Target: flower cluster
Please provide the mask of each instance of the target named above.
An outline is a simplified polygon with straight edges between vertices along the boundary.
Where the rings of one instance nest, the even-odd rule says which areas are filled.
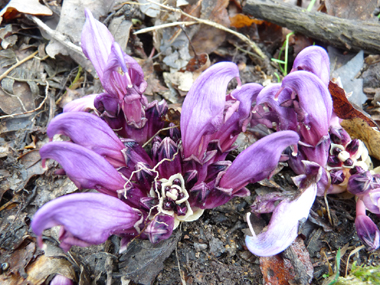
[[[254,109],[255,115],[251,121],[251,125],[263,124],[269,128],[275,127],[276,131],[291,130],[296,131],[300,137],[298,145],[298,154],[295,156],[288,153],[288,164],[298,176],[293,177],[294,183],[299,187],[300,193],[295,198],[287,193],[277,194],[273,193],[257,198],[251,209],[256,214],[273,212],[272,218],[266,231],[257,236],[253,233],[253,237],[246,237],[247,246],[255,255],[269,256],[280,252],[290,245],[297,235],[299,220],[306,219],[316,196],[343,192],[347,190],[356,195],[358,199],[356,224],[358,235],[367,246],[373,250],[379,247],[379,230],[365,214],[366,208],[375,214],[380,213],[377,201],[378,177],[370,174],[371,162],[366,148],[362,141],[356,139],[352,140],[348,134],[340,125],[340,120],[333,111],[331,95],[328,90],[329,78],[329,59],[325,50],[317,46],[312,46],[301,51],[295,60],[291,73],[284,78],[281,84],[275,84],[265,87],[258,95]],[[277,200],[281,202],[275,207]]]
[[[122,251],[133,238],[148,239],[154,244],[168,238],[179,223],[197,220],[205,210],[225,204],[234,197],[251,195],[245,186],[271,176],[280,160],[286,160],[297,176],[292,179],[299,189],[298,193],[272,193],[257,197],[251,209],[256,214],[274,212],[266,230],[256,236],[248,216],[247,222],[254,236],[246,236],[247,247],[253,253],[260,256],[274,255],[286,249],[297,236],[300,221],[307,219],[316,196],[351,191],[357,198],[357,216],[355,222],[359,238],[372,250],[379,248],[380,230],[366,214],[366,209],[380,215],[380,175],[372,171],[367,149],[362,142],[351,138],[340,125],[339,118],[335,115],[329,89],[329,59],[325,50],[317,46],[306,48],[296,58],[291,71],[280,84],[273,84],[266,87],[253,83],[241,85],[238,67],[232,62],[221,62],[210,67],[194,82],[183,103],[179,127],[164,120],[168,107],[165,101],[149,103],[143,94],[147,84],[142,69],[133,58],[125,54],[104,25],[94,19],[90,12],[86,10],[86,21],[82,34],[82,49],[92,63],[104,88],[104,93],[90,95],[65,105],[64,113],[51,120],[46,132],[51,140],[57,135],[67,136],[70,141],[51,141],[39,150],[44,165],[46,159],[55,159],[62,167],[57,173],[67,175],[79,189],[93,189],[100,193],[87,192],[68,195],[51,201],[38,210],[32,221],[32,228],[41,243],[43,231],[54,226],[61,226],[59,237],[62,249],[69,250],[73,245],[84,246],[103,243],[111,235],[120,235]],[[238,136],[249,125],[262,124],[276,131],[272,134],[264,137],[240,153],[232,163],[227,158]],[[239,86],[226,96],[228,83],[236,77]],[[165,126],[168,131],[157,135]]]
[[[111,235],[121,236],[121,249],[125,248],[129,241],[134,238],[149,239],[153,244],[169,237],[180,222],[197,220],[204,210],[222,205],[237,196],[246,196],[250,194],[246,185],[269,177],[276,167],[284,149],[291,145],[296,145],[300,136],[292,130],[285,130],[263,138],[239,154],[233,162],[226,159],[239,133],[244,131],[252,116],[251,107],[262,88],[259,84],[240,84],[238,67],[234,63],[224,62],[213,65],[196,80],[187,95],[182,107],[180,126],[171,125],[167,136],[154,136],[150,142],[149,137],[155,135],[155,130],[163,127],[162,117],[166,111],[166,103],[156,103],[150,110],[142,94],[145,87],[141,70],[133,59],[123,54],[105,27],[93,18],[90,12],[86,11],[86,22],[82,37],[82,45],[86,55],[93,62],[106,93],[75,101],[65,108],[65,112],[52,120],[46,132],[51,140],[57,134],[69,137],[70,141],[51,141],[39,150],[44,163],[47,158],[57,160],[62,167],[59,173],[67,175],[79,189],[94,189],[101,193],[77,193],[58,198],[48,203],[38,210],[32,221],[32,229],[39,237],[40,243],[43,230],[55,226],[61,226],[59,237],[62,249],[69,250],[72,245],[83,246],[102,243]],[[226,96],[227,85],[235,77],[238,81],[238,88]],[[88,109],[84,101],[94,100],[95,114],[84,112]],[[142,145],[144,141],[149,146]]]

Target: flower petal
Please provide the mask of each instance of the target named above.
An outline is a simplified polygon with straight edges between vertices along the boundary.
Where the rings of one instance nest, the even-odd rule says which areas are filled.
[[[104,157],[115,167],[120,167],[125,166],[125,160],[121,151],[124,149],[124,145],[109,126],[101,119],[95,115],[84,112],[68,112],[57,116],[52,120],[47,129],[47,134],[50,139],[52,139],[54,135],[59,134],[67,136],[75,143],[85,147],[95,152]]]
[[[319,46],[309,46],[301,51],[297,56],[294,61],[293,66],[291,72],[299,70],[303,70],[308,71],[314,74],[321,79],[324,84],[328,86],[330,79],[330,64],[329,57],[326,50]]]
[[[266,103],[276,115],[278,118],[278,130],[291,130],[296,131],[298,130],[297,121],[297,116],[292,108],[281,107],[280,102],[288,101],[291,97],[291,91],[288,89],[284,89],[279,95],[278,100],[275,100],[275,96],[280,89],[282,84],[272,84],[268,86],[261,90],[261,91],[258,95],[256,101],[256,105],[262,104]]]
[[[103,72],[107,64],[108,58],[111,51],[111,47],[114,41],[114,38],[105,25],[101,23],[93,17],[92,13],[87,8],[85,11],[86,21],[83,28],[81,36],[81,43],[82,49],[85,55],[93,64],[101,82],[103,77]]]
[[[315,199],[317,188],[315,183],[312,183],[301,195],[292,201],[288,199],[282,201],[275,209],[266,231],[261,233],[256,237],[253,231],[254,236],[246,236],[246,244],[249,251],[258,256],[271,256],[283,251],[293,242],[298,235],[298,231],[299,221],[302,220],[307,219],[311,207]],[[249,219],[248,222],[251,228]]]
[[[80,189],[85,188],[92,189],[96,189],[110,195],[117,196],[116,191],[124,188],[125,181],[119,173],[103,157],[96,153],[81,146],[68,142],[52,142],[43,146],[40,150],[40,155],[43,160],[50,158],[55,160],[61,164],[67,175],[75,184]]]
[[[87,112],[95,110],[94,103],[95,98],[99,94],[91,94],[78,99],[72,101],[66,104],[63,109],[63,112]]]
[[[131,92],[127,89],[133,88],[137,91],[136,98],[138,99],[146,89],[147,83],[144,79],[144,74],[142,69],[140,65],[132,57],[125,54],[117,43],[113,41],[111,48],[107,61],[107,64],[104,69],[104,75],[101,81],[104,88],[108,93],[113,94],[117,94],[119,99],[122,100],[126,96],[131,95]]]
[[[181,120],[180,124],[182,136],[182,140],[185,158],[190,157],[192,154],[198,158],[201,158],[206,150],[210,138],[205,136],[215,133],[223,123],[223,113],[224,109],[227,85],[232,78],[239,76],[239,71],[237,65],[231,62],[223,62],[214,65],[209,68],[195,81],[186,97],[182,107]]]
[[[285,148],[291,145],[296,145],[299,140],[299,137],[297,133],[293,131],[279,131],[281,132],[274,133],[263,138],[256,142],[238,155],[221,179],[219,186],[226,189],[231,188],[235,191],[240,189],[249,183],[254,183],[268,177],[276,167],[280,159],[281,154]]]
[[[34,216],[31,225],[32,229],[37,236],[41,237],[44,230],[59,225],[63,226],[64,232],[70,234],[65,234],[61,235],[61,241],[67,251],[72,245],[99,244],[105,242],[110,235],[114,234],[123,233],[123,231],[133,227],[140,218],[140,214],[132,208],[117,198],[98,193],[78,193],[58,198],[45,204]]]
[[[263,87],[261,85],[254,83],[250,83],[242,86],[238,89],[229,94],[238,101],[234,102],[238,103],[238,109],[234,112],[231,115],[218,131],[211,136],[210,140],[218,140],[221,148],[221,151],[224,152],[228,151],[237,138],[238,134],[245,131],[250,117],[252,104]]]
[[[301,126],[302,141],[311,145],[315,146],[319,143],[320,139],[328,134],[332,112],[332,101],[331,96],[327,88],[319,78],[310,72],[301,71],[291,73],[285,77],[282,83],[282,88],[290,88],[297,94],[300,107],[305,114],[304,125]]]

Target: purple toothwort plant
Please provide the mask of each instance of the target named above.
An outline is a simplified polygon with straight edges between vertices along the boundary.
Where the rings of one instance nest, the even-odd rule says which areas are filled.
[[[160,129],[163,127],[162,117],[167,113],[167,105],[165,101],[148,103],[147,99],[143,94],[147,86],[142,68],[132,57],[124,53],[107,28],[101,23],[95,19],[90,11],[85,9],[86,21],[82,33],[81,42],[83,51],[86,56],[92,63],[102,84],[105,92],[100,94],[92,94],[71,102],[64,107],[64,112],[79,111],[93,111],[108,123],[120,136],[133,139],[139,143],[144,143]]]
[[[47,133],[50,138],[58,134],[64,135],[70,138],[70,142],[50,142],[41,148],[40,153],[43,160],[50,158],[59,162],[63,168],[59,174],[65,173],[79,189],[95,189],[102,193],[79,193],[58,198],[44,205],[35,215],[32,222],[32,229],[39,237],[40,243],[43,230],[57,225],[61,225],[60,239],[62,247],[67,250],[73,245],[83,246],[102,243],[112,234],[122,237],[121,246],[123,250],[132,238],[149,239],[153,244],[169,237],[180,222],[197,220],[206,209],[217,207],[237,196],[246,196],[251,193],[244,187],[249,183],[253,183],[270,176],[276,167],[284,148],[298,143],[299,135],[293,131],[281,131],[261,139],[238,155],[233,162],[226,159],[239,133],[244,130],[251,118],[251,107],[262,87],[257,84],[248,84],[240,86],[226,97],[227,86],[230,80],[239,76],[238,66],[228,61],[214,65],[205,71],[194,83],[187,95],[181,113],[180,129],[173,125],[167,137],[154,137],[148,151],[133,139],[118,138],[109,125],[96,115],[83,112],[67,112],[56,117],[48,127]],[[141,108],[135,104],[134,108]]]
[[[289,193],[276,194],[272,193],[257,198],[251,209],[256,214],[273,212],[271,220],[265,232],[256,235],[253,231],[249,217],[247,221],[252,231],[253,237],[247,236],[246,243],[249,250],[253,253],[260,256],[267,256],[277,254],[289,246],[297,236],[299,221],[307,218],[316,195],[321,196],[328,194],[339,193],[348,190],[359,197],[356,224],[359,237],[373,250],[379,246],[379,232],[377,228],[365,213],[365,208],[376,214],[380,214],[378,200],[380,196],[380,188],[376,186],[377,176],[373,176],[367,171],[372,165],[365,145],[359,140],[352,140],[345,130],[340,125],[340,120],[333,111],[332,100],[328,89],[329,79],[329,59],[325,50],[317,46],[305,48],[296,58],[291,73],[284,78],[281,84],[274,84],[266,87],[258,94],[253,111],[254,115],[251,121],[251,125],[262,124],[269,128],[275,127],[276,131],[293,130],[299,134],[298,152],[296,156],[288,152],[288,161],[289,165],[297,175],[293,180],[300,190],[294,197],[289,197]]]

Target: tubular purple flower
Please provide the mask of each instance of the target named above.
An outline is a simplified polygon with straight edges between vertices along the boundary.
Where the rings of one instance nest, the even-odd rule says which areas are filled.
[[[315,200],[317,188],[315,183],[312,183],[303,193],[293,200],[287,199],[283,200],[274,210],[269,224],[265,232],[263,232],[256,236],[252,227],[248,213],[247,221],[253,235],[254,236],[246,236],[246,245],[249,251],[254,254],[260,256],[270,256],[278,254],[284,250],[295,240],[298,235],[298,230],[299,222],[308,218],[309,212],[314,201]]]
[[[369,251],[373,251],[378,249],[380,245],[379,241],[380,233],[379,229],[375,224],[366,214],[364,203],[359,198],[356,205],[356,214],[355,225],[357,232],[358,236],[365,245]]]
[[[238,155],[221,179],[218,187],[229,189],[239,190],[240,189],[249,183],[254,183],[270,176],[276,167],[280,159],[281,154],[285,148],[291,145],[295,145],[299,142],[299,137],[297,133],[293,131],[281,131],[267,136],[261,139],[249,147]]]
[[[125,181],[112,165],[106,161],[106,159],[93,151],[89,150],[84,147],[68,142],[52,142],[43,146],[40,150],[40,155],[43,160],[48,158],[56,160],[57,162],[61,164],[67,175],[79,189],[85,188],[92,189],[96,189],[100,191],[113,196],[117,196],[116,191],[124,188]]]
[[[181,120],[180,124],[182,137],[182,142],[185,158],[193,156],[199,159],[203,158],[205,152],[211,135],[219,130],[223,122],[223,114],[225,103],[227,85],[232,78],[239,76],[239,71],[237,65],[231,62],[222,62],[212,66],[202,73],[194,83],[188,93],[182,107]]]
[[[95,111],[94,101],[97,95],[98,94],[91,94],[78,99],[72,101],[66,104],[63,109],[63,112],[86,112]]]
[[[127,93],[127,97],[131,97],[130,100],[139,100],[141,95],[145,91],[147,84],[144,78],[144,74],[142,69],[138,63],[131,57],[127,55],[122,51],[120,46],[116,42],[112,42],[111,51],[108,57],[107,64],[104,70],[102,84],[105,90],[110,94],[117,94],[119,99],[122,100]],[[136,85],[136,94],[128,94],[132,91],[131,89]]]
[[[361,199],[362,199],[367,209],[371,212],[378,215],[380,214],[380,188],[376,188],[372,190],[371,190],[367,193],[363,195],[362,195]]]
[[[313,146],[317,145],[323,137],[327,136],[330,125],[330,121],[332,114],[332,101],[331,96],[327,88],[319,78],[310,72],[302,71],[299,71],[288,74],[284,79],[282,83],[282,88],[291,88],[298,96],[299,107],[302,109],[305,115],[300,131],[302,137],[302,141]]]
[[[148,236],[151,243],[157,243],[161,241],[170,237],[173,231],[174,223],[174,218],[173,216],[165,215],[156,215],[153,219],[149,224],[145,232]]]
[[[309,46],[301,51],[295,58],[291,72],[302,70],[310,72],[314,74],[327,86],[329,85],[330,77],[330,64],[329,57],[325,49],[319,46]]]
[[[120,200],[116,198],[106,195],[97,193],[78,193],[58,198],[45,204],[34,216],[31,225],[32,229],[38,237],[40,247],[42,244],[42,234],[44,230],[56,226],[62,226],[61,236],[60,239],[62,248],[67,251],[73,245],[86,246],[100,244],[106,241],[109,236],[113,234],[121,234],[126,230],[134,227],[137,222],[141,219],[139,212],[135,210]]]
[[[51,280],[50,285],[72,285],[74,284],[72,280],[62,275],[58,274]]]
[[[125,160],[121,151],[124,149],[124,145],[107,124],[103,120],[96,116],[85,112],[68,112],[57,116],[49,123],[47,130],[47,134],[50,139],[52,139],[54,135],[59,134],[67,136],[75,143],[93,151],[104,157],[115,167],[120,167],[125,166]],[[88,127],[88,131],[84,130]]]
[[[83,28],[81,36],[81,43],[82,49],[85,55],[93,64],[98,75],[101,82],[103,78],[103,73],[108,61],[108,57],[111,51],[111,47],[114,42],[114,38],[105,25],[96,20],[88,9],[85,10],[86,21]]]
[[[362,196],[367,194],[368,192],[374,188],[374,178],[370,171],[366,171],[364,172],[358,173],[350,176],[349,180],[348,181],[347,190],[351,193],[359,197],[363,197]]]
[[[253,111],[257,110],[259,105],[266,104],[270,107],[277,118],[276,122],[277,124],[277,130],[289,130],[298,131],[297,116],[296,112],[291,108],[287,108],[280,105],[280,103],[291,99],[291,90],[286,88],[281,91],[277,100],[276,101],[275,96],[279,91],[281,87],[281,84],[272,84],[262,89],[258,95],[256,101],[256,106]]]
[[[259,93],[263,88],[260,84],[253,83],[242,85],[239,89],[233,91],[229,96],[237,100],[233,104],[227,111],[225,117],[225,123],[221,126],[219,130],[211,136],[210,141],[214,140],[218,141],[220,145],[221,151],[223,153],[229,150],[234,142],[236,141],[238,134],[245,131],[250,119],[251,115],[251,107],[256,98]],[[236,104],[238,106],[236,111],[235,107]]]

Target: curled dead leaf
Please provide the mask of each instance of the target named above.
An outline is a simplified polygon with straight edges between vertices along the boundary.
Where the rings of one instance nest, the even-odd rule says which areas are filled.
[[[376,123],[368,116],[365,113],[354,106],[349,102],[346,96],[344,89],[340,87],[336,84],[330,81],[328,88],[332,96],[333,102],[334,111],[339,118],[344,119],[352,119],[359,118],[365,122],[371,127],[378,127]]]
[[[37,15],[50,16],[54,13],[47,7],[39,3],[39,0],[27,0],[29,1],[21,0],[11,0],[0,12],[0,23],[1,23],[3,19],[9,20],[14,18],[18,16],[20,13],[26,14]]]

